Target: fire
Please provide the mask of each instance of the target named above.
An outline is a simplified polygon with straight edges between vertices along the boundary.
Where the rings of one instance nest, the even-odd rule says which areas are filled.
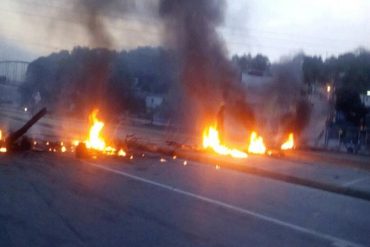
[[[256,131],[251,133],[250,142],[248,147],[248,151],[249,153],[258,154],[265,154],[267,150],[267,149],[265,145],[262,137],[257,135]]]
[[[247,154],[245,152],[235,149],[231,149],[221,144],[218,131],[216,127],[211,126],[207,128],[206,128],[203,133],[203,147],[207,149],[208,148],[212,149],[215,152],[221,155],[230,156],[236,158],[247,158]]]
[[[122,149],[121,148],[118,152],[118,156],[125,157],[127,155],[125,151]]]
[[[88,138],[85,142],[87,148],[90,149],[96,150],[108,155],[114,155],[116,154],[120,156],[126,156],[126,152],[122,149],[120,149],[117,153],[117,149],[113,147],[107,145],[101,133],[104,127],[104,122],[103,122],[97,117],[98,111],[96,108],[89,116],[91,125],[89,132]]]
[[[2,141],[1,143],[3,136],[1,129],[0,131],[0,153],[6,153],[7,152],[7,148],[6,147],[2,147],[1,144],[2,146]]]
[[[104,127],[104,123],[97,118],[98,110],[94,110],[91,114],[90,116],[91,126],[89,132],[89,138],[86,142],[86,146],[91,149],[99,150],[100,151],[104,151],[106,147],[106,144],[102,136],[101,137],[101,132]]]
[[[284,143],[281,145],[281,149],[284,150],[289,150],[294,148],[294,137],[293,133],[290,133],[288,137],[288,140]]]

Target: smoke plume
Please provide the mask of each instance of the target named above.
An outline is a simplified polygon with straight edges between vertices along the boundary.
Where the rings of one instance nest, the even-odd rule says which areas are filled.
[[[181,64],[180,80],[192,107],[198,105],[197,109],[201,112],[201,118],[211,118],[216,116],[217,110],[222,102],[228,101],[232,97],[235,99],[244,97],[240,87],[238,75],[227,57],[227,52],[223,41],[217,32],[217,28],[223,24],[224,20],[224,12],[226,5],[225,0],[162,0],[160,3],[160,16],[166,21],[166,32],[165,43],[175,50]]]
[[[81,52],[80,56],[87,59],[81,59],[79,66],[82,66],[84,73],[79,76],[79,82],[71,81],[63,86],[61,97],[72,94],[80,94],[82,99],[85,101],[83,105],[92,108],[103,108],[106,113],[109,108],[107,104],[111,95],[108,94],[108,83],[112,73],[112,65],[116,57],[116,53],[112,51],[117,47],[115,38],[110,27],[115,19],[118,19],[136,10],[137,5],[134,0],[75,0],[73,6],[74,12],[80,14],[72,16],[63,9],[61,9],[59,14],[62,16],[66,15],[72,17],[71,21],[78,23],[85,33],[88,38],[88,47],[96,47],[100,48],[84,55],[84,49],[79,49],[72,50]],[[73,89],[82,87],[85,89],[84,93]],[[63,30],[56,29],[55,32],[63,33]]]
[[[270,75],[261,77],[257,82],[252,81],[256,78],[251,77],[247,78],[245,82],[247,86],[247,98],[252,105],[257,124],[257,129],[266,136],[269,136],[268,140],[272,142],[271,145],[278,143],[285,139],[288,133],[292,132],[298,137],[309,123],[312,109],[311,105],[306,94],[306,88],[303,81],[302,60],[302,56],[298,55],[293,58],[286,58],[278,63],[272,65],[270,71]]]
[[[90,45],[97,47],[102,47],[109,48],[113,47],[114,40],[110,32],[108,27],[109,23],[104,20],[108,16],[112,17],[125,14],[131,10],[135,10],[136,5],[134,0],[103,0],[105,1],[97,0],[77,0],[75,3],[75,8],[81,15],[77,18],[80,18],[80,21],[86,30],[88,35],[89,35]]]

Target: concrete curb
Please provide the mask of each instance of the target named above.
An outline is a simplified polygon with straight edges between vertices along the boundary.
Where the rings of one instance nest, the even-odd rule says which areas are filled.
[[[176,152],[176,155],[180,158],[193,161],[211,164],[214,165],[219,165],[224,168],[258,176],[272,179],[298,185],[321,190],[338,194],[352,197],[368,201],[370,201],[370,192],[360,190],[334,184],[322,182],[296,176],[288,175],[255,167],[254,166],[237,164],[226,159],[221,161],[217,159],[197,153]]]

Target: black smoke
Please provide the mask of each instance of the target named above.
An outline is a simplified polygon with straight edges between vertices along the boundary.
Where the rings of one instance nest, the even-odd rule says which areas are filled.
[[[111,34],[109,28],[110,23],[105,19],[114,19],[124,15],[131,11],[136,10],[136,4],[134,0],[103,0],[105,1],[97,0],[77,0],[74,5],[76,11],[81,14],[76,18],[82,25],[86,30],[89,37],[89,41],[91,46],[98,47],[111,48],[114,44],[114,39]]]
[[[74,78],[67,82],[62,88],[62,92],[69,92],[60,94],[61,97],[66,97],[65,95],[72,91],[74,95],[79,95],[82,100],[81,105],[93,108],[102,108],[103,111],[107,111],[112,107],[107,106],[111,101],[112,95],[109,91],[109,84],[113,70],[113,65],[117,56],[117,52],[113,50],[116,46],[116,41],[112,32],[111,26],[113,21],[122,17],[135,10],[137,6],[135,0],[77,0],[73,2],[73,13],[68,12],[68,10],[61,8],[59,14],[61,19],[68,17],[70,22],[66,23],[62,28],[54,30],[54,33],[61,35],[69,28],[70,23],[78,23],[86,35],[88,43],[88,47],[97,49],[89,51],[82,49],[76,49],[72,52],[80,53],[75,58],[85,58],[78,61],[72,61],[71,64],[77,64],[78,68],[75,69],[81,73],[73,76],[80,78]],[[63,99],[60,99],[61,105],[63,105]],[[71,40],[75,36],[71,34]],[[65,74],[60,76],[65,78]]]
[[[211,119],[215,117],[218,109],[224,102],[227,108],[240,104],[244,105],[244,94],[243,90],[240,86],[240,81],[239,76],[228,57],[224,42],[216,30],[223,25],[226,6],[225,0],[162,0],[160,3],[160,15],[165,21],[166,30],[165,33],[165,43],[175,50],[181,65],[180,74],[180,81],[185,91],[187,104],[199,111],[197,117]],[[187,111],[187,115],[191,114]]]
[[[302,56],[298,55],[292,58],[286,58],[278,63],[272,64],[268,75],[257,77],[250,76],[245,82],[247,86],[247,98],[253,102],[252,108],[256,119],[256,128],[262,135],[267,136],[266,141],[271,141],[270,145],[274,145],[280,143],[286,138],[288,134],[293,132],[297,138],[302,134],[310,122],[312,109],[312,105],[309,100],[307,92],[307,88],[303,81],[302,60]],[[257,82],[252,81],[257,79]]]

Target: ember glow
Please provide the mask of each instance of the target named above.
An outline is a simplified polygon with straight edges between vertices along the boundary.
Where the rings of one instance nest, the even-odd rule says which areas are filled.
[[[118,152],[118,156],[125,157],[127,155],[125,151],[122,149],[121,148]]]
[[[281,149],[284,150],[290,150],[294,148],[294,137],[293,133],[290,133],[288,137],[288,140],[284,143],[281,145]]]
[[[250,142],[248,147],[248,151],[249,153],[258,154],[265,154],[267,150],[267,149],[264,143],[263,138],[256,133],[257,132],[253,132],[251,133]]]
[[[236,149],[232,149],[222,145],[220,140],[219,133],[216,127],[212,126],[210,126],[203,131],[203,148],[207,149],[211,149],[215,152],[221,155],[230,156],[234,158],[247,158],[247,154],[244,152]]]

